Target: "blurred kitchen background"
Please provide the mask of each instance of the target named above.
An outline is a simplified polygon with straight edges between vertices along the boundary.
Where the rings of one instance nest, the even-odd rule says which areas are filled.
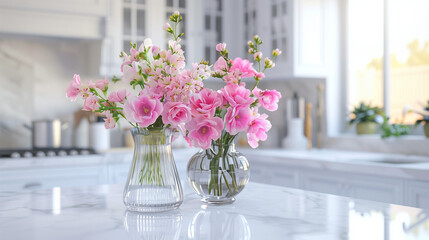
[[[262,51],[264,55],[270,55],[272,48],[280,48],[282,52],[273,71],[269,71],[261,84],[262,88],[275,88],[284,95],[277,112],[271,113],[269,118],[273,125],[267,142],[261,144],[261,148],[279,148],[285,145],[285,137],[297,137],[289,140],[297,144],[303,141],[304,125],[311,126],[311,139],[313,147],[361,151],[369,151],[425,155],[429,155],[428,141],[424,135],[423,126],[412,127],[409,135],[396,138],[381,139],[379,135],[356,135],[354,126],[349,126],[350,111],[362,101],[383,108],[391,124],[398,123],[411,125],[422,116],[414,113],[403,115],[404,106],[409,105],[418,107],[429,100],[429,31],[424,27],[429,21],[429,1],[424,0],[241,0],[50,0],[0,0],[0,149],[32,148],[32,121],[60,119],[61,123],[60,147],[91,147],[91,134],[106,134],[90,130],[95,118],[80,112],[82,101],[70,102],[65,96],[65,89],[75,73],[79,73],[84,81],[120,76],[119,52],[129,50],[129,41],[140,43],[149,36],[155,45],[167,46],[167,35],[161,28],[173,11],[178,10],[183,16],[182,30],[185,34],[182,42],[188,65],[206,58],[212,65],[218,56],[214,46],[220,42],[226,42],[231,57],[251,57],[247,52],[247,41],[257,34],[264,40]],[[130,145],[128,129],[124,126],[110,131],[110,147],[121,147]],[[206,84],[212,86],[221,85],[217,80],[208,80]],[[291,117],[301,119],[300,125],[292,125]],[[311,102],[311,108],[305,113],[306,104]],[[242,147],[246,147],[245,141],[239,141]],[[304,120],[310,116],[311,121]],[[290,132],[297,129],[292,136]]]

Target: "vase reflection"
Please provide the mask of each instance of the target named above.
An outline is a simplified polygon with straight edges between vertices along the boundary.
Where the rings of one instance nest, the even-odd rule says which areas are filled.
[[[188,239],[195,239],[218,240],[227,240],[231,239],[240,240],[247,240],[251,238],[251,233],[249,225],[246,219],[243,215],[231,212],[222,211],[215,208],[209,208],[198,211],[193,218],[190,222],[188,226]]]
[[[129,211],[125,211],[124,216],[124,227],[128,233],[129,239],[161,240],[175,240],[179,239],[181,226],[182,222],[182,215],[180,211],[176,210],[175,211],[156,213],[145,213]]]

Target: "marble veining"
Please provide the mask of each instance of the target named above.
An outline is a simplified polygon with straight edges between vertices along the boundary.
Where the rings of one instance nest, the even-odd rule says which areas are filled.
[[[1,239],[14,239],[19,240],[80,239],[84,240],[97,239],[169,239],[297,239],[363,239],[367,240],[376,239],[392,240],[397,239],[429,239],[429,225],[428,210],[414,208],[397,205],[360,200],[250,182],[238,197],[236,202],[230,205],[218,206],[204,205],[185,183],[185,201],[178,210],[168,212],[147,214],[126,211],[122,201],[123,185],[103,185],[94,187],[58,188],[30,191],[0,192],[0,227]]]

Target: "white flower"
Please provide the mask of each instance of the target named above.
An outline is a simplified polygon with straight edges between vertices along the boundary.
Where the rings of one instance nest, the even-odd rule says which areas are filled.
[[[272,60],[267,57],[264,59],[265,67],[266,68],[273,68],[275,65]]]
[[[144,45],[147,47],[152,47],[153,44],[151,39],[150,38],[146,38],[144,41]]]
[[[377,115],[374,119],[375,122],[379,124],[382,124],[384,122],[384,118],[380,115]]]

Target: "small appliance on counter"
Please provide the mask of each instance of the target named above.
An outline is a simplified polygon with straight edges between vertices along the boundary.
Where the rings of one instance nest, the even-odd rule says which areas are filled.
[[[110,130],[105,128],[104,121],[104,116],[95,114],[91,112],[79,110],[74,115],[74,129],[75,133],[74,138],[74,146],[78,148],[89,148],[93,149],[97,152],[103,152],[111,148],[110,137]]]
[[[99,116],[97,116],[95,121],[91,122],[89,126],[89,146],[98,152],[102,152],[107,150],[110,149],[110,130],[105,128],[105,126],[103,118]]]
[[[286,149],[303,150],[307,149],[307,140],[304,135],[304,117],[305,119],[304,108],[305,102],[304,98],[299,98],[297,93],[295,91],[293,98],[286,99],[286,110],[287,132],[287,136],[283,139],[282,143],[282,147]]]
[[[44,120],[38,120],[32,121],[32,126],[24,125],[27,128],[32,131],[32,146],[34,149],[41,148],[59,148],[61,145],[61,135],[62,125],[60,120],[56,119],[48,119]]]

